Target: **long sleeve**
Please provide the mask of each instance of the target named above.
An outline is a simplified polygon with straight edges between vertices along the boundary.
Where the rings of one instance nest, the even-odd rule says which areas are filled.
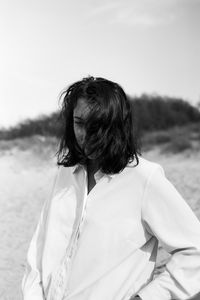
[[[41,260],[43,244],[44,234],[44,223],[45,207],[43,207],[42,213],[41,213],[39,222],[35,231],[28,249],[26,267],[25,273],[23,277],[22,284],[22,289],[24,300],[42,300],[44,299],[42,286],[41,271]]]
[[[146,228],[152,236],[155,236],[160,242],[163,248],[167,250],[172,255],[168,263],[166,264],[164,272],[155,277],[151,282],[137,293],[144,300],[150,300],[188,299],[200,292],[200,223],[192,210],[172,184],[168,181],[161,166],[156,167],[146,185],[143,199],[142,210],[142,219]]]
[[[22,281],[22,291],[24,300],[45,300],[44,296],[42,282],[42,256],[43,248],[45,237],[46,224],[48,212],[50,201],[53,195],[53,191],[55,190],[56,183],[58,175],[56,175],[53,186],[52,191],[52,196],[46,200],[43,206],[37,226],[31,241],[29,247],[27,255],[26,268]]]

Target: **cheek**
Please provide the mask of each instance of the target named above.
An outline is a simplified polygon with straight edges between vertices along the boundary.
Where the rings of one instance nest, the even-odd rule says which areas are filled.
[[[78,127],[79,126],[74,126],[74,130],[75,136],[77,140],[77,142],[81,142],[82,143],[84,141],[86,133],[84,128]]]

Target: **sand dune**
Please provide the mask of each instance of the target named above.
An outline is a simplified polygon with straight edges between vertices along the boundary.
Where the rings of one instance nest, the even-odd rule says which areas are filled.
[[[15,147],[9,149],[0,150],[0,169],[1,167],[0,180],[1,185],[0,192],[0,209],[1,213],[0,224],[0,234],[1,238],[0,249],[0,299],[11,300],[18,300],[22,299],[20,290],[22,275],[24,271],[26,253],[29,243],[37,222],[41,208],[45,200],[50,196],[56,172],[56,159],[52,157],[53,151],[47,151],[45,156],[45,149],[35,151],[31,150],[27,146],[23,151]],[[196,152],[192,153],[187,152],[175,155],[161,155],[158,150],[146,152],[143,156],[151,160],[159,162],[164,167],[167,177],[172,181],[196,214],[200,220],[200,154]],[[158,262],[158,272],[160,272],[168,256],[161,248],[160,248]]]

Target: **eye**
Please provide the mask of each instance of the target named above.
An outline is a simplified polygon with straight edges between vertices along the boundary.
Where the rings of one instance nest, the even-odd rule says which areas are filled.
[[[75,120],[74,123],[76,125],[80,127],[83,127],[84,126],[84,122]]]

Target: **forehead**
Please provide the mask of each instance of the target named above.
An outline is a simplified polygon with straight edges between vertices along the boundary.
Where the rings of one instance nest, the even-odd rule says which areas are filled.
[[[84,98],[79,98],[77,101],[76,108],[75,106],[73,114],[75,118],[76,117],[83,118],[87,116],[90,111],[90,108],[86,99]]]

